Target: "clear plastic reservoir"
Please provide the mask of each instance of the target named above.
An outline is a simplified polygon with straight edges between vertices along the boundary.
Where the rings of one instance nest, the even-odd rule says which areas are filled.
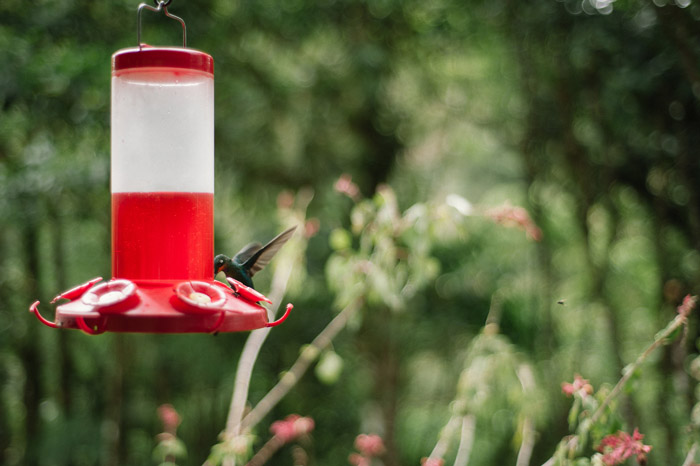
[[[133,279],[209,279],[213,274],[214,119],[214,97],[213,60],[209,55],[192,49],[144,47],[122,50],[114,54],[112,72],[111,131],[112,255],[112,273],[114,277]]]

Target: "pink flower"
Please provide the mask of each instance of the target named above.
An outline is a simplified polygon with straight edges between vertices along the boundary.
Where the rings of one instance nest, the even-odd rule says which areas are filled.
[[[273,422],[269,430],[277,437],[285,443],[290,442],[303,435],[310,433],[314,429],[315,425],[313,419],[309,417],[302,417],[296,414],[291,414],[283,420]]]
[[[634,455],[638,463],[642,465],[646,464],[646,454],[649,453],[652,447],[641,442],[644,436],[636,428],[631,436],[627,432],[620,431],[616,434],[612,434],[604,437],[597,449],[600,452],[604,454],[602,461],[607,465],[610,466],[621,464],[629,458]]]
[[[351,465],[358,466],[370,466],[371,462],[371,459],[364,456],[358,453],[353,453],[349,455],[348,460]]]
[[[421,465],[424,466],[443,466],[444,464],[444,460],[439,458],[422,458],[421,461]]]
[[[346,195],[356,202],[359,198],[359,189],[357,185],[352,182],[352,177],[348,174],[343,174],[336,182],[334,186],[335,190],[340,193]]]
[[[587,379],[582,378],[579,374],[575,374],[575,377],[573,383],[568,383],[566,382],[562,383],[562,390],[567,396],[571,396],[578,393],[580,397],[583,398],[593,393],[593,388]]]
[[[316,235],[320,229],[320,220],[317,218],[311,218],[306,221],[304,228],[304,235],[307,239],[312,237]]]
[[[351,454],[348,459],[351,464],[357,466],[370,466],[372,458],[379,456],[384,453],[385,449],[382,438],[380,436],[372,434],[361,434],[356,437],[354,444],[355,448],[360,452]]]
[[[681,305],[677,309],[678,313],[686,318],[692,311],[696,305],[697,300],[696,296],[686,295]]]
[[[354,445],[357,450],[363,455],[369,457],[375,457],[381,455],[385,450],[381,436],[375,435],[360,434],[356,437]]]
[[[487,216],[491,217],[494,221],[507,227],[515,227],[525,231],[528,237],[535,241],[541,241],[542,237],[542,231],[531,218],[527,210],[521,207],[512,206],[507,203],[504,205],[486,212]]]
[[[181,419],[179,415],[172,405],[168,404],[163,404],[157,408],[158,415],[163,425],[164,432],[175,435],[176,430],[180,423]]]
[[[291,191],[285,190],[280,192],[277,198],[277,205],[279,209],[290,209],[294,205],[295,199],[294,195]]]

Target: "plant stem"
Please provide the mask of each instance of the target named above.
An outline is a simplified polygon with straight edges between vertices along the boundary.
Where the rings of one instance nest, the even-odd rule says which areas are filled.
[[[249,413],[244,417],[241,423],[241,430],[250,430],[261,421],[294,386],[305,373],[313,361],[315,361],[323,350],[328,347],[333,339],[345,326],[348,320],[361,306],[361,299],[357,299],[346,306],[316,337],[309,345],[304,348],[299,357],[281,379]]]
[[[694,442],[691,447],[682,465],[683,466],[690,466],[694,463],[694,459],[697,451],[698,449],[698,443]]]
[[[461,435],[456,457],[455,459],[454,466],[467,466],[473,444],[475,433],[476,418],[473,414],[470,414],[463,416],[462,421]]]
[[[523,421],[522,434],[522,439],[516,462],[516,466],[528,466],[530,461],[536,439],[536,432],[534,424],[531,418],[526,415]],[[529,365],[525,364],[521,364],[516,371],[523,390],[523,394],[528,395],[535,387],[535,381],[533,372]]]
[[[428,459],[442,459],[447,452],[449,445],[459,426],[461,417],[457,415],[453,415],[442,430],[439,436],[438,441],[429,456]]]
[[[245,466],[260,466],[266,463],[272,456],[276,452],[284,445],[284,441],[279,437],[275,435],[266,442],[263,446],[253,457]]]
[[[240,434],[241,428],[241,422],[246,406],[253,369],[261,348],[272,328],[263,328],[251,332],[247,339],[240,357],[236,372],[230,407],[228,412],[226,426],[222,434],[222,438],[224,442],[230,441]],[[283,261],[276,269],[272,279],[271,290],[268,296],[274,304],[268,311],[268,320],[274,320],[286,291],[295,260],[290,259],[286,265]],[[228,457],[223,462],[224,466],[235,466],[236,462],[233,457]],[[305,212],[308,201],[303,206],[302,212]],[[301,217],[301,223],[304,223],[304,213]],[[305,249],[305,245],[301,250]]]
[[[259,352],[272,328],[263,328],[251,332],[247,339],[240,357],[235,379],[234,387],[224,435],[225,440],[232,438],[240,433],[240,427],[248,395],[252,372]],[[269,316],[274,319],[283,298],[291,272],[291,267],[287,267],[282,271],[278,268],[274,275],[269,297],[274,304],[273,308],[268,311]]]
[[[530,417],[526,417],[523,421],[522,436],[522,440],[516,461],[516,466],[528,466],[530,462],[531,456],[533,451],[536,438],[536,432],[534,425]]]

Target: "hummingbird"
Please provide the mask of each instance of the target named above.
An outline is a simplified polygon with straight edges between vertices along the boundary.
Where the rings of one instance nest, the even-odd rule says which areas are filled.
[[[234,278],[246,286],[254,289],[252,277],[266,266],[279,249],[290,239],[297,226],[293,226],[278,235],[263,246],[259,243],[255,242],[247,245],[231,258],[223,254],[217,255],[214,259],[214,273],[216,274],[223,271],[227,277]]]

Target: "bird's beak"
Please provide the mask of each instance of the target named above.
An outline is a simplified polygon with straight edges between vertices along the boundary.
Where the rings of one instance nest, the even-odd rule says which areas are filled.
[[[221,265],[221,266],[217,268],[217,273],[221,272],[225,268],[225,264]]]

